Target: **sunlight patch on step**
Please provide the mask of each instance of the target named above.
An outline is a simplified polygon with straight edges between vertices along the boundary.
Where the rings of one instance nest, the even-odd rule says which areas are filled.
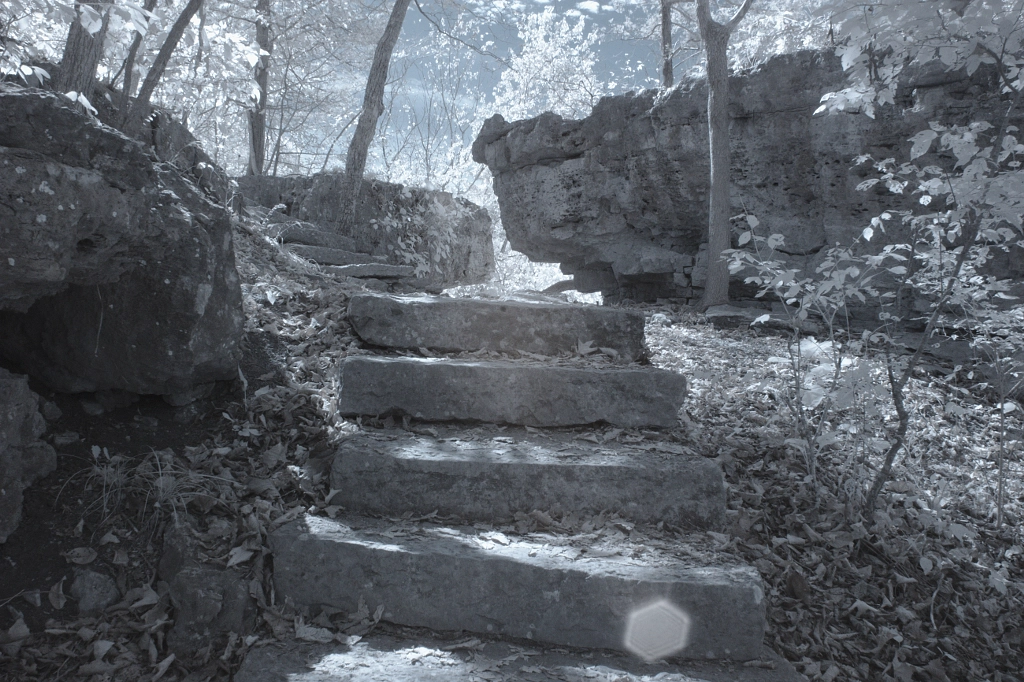
[[[468,679],[479,667],[470,662],[465,662],[452,652],[420,646],[416,646],[389,651],[376,650],[360,642],[345,653],[329,654],[309,666],[310,670],[288,676],[289,682],[303,682],[323,679],[326,675],[334,679],[363,679],[428,680]]]

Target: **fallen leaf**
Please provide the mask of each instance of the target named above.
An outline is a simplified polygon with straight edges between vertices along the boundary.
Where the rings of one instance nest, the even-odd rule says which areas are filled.
[[[166,672],[175,659],[175,654],[172,653],[158,664],[156,671],[151,681],[151,682],[155,682],[161,678]]]
[[[446,651],[469,650],[475,650],[482,649],[484,645],[482,641],[475,637],[457,643],[441,647],[442,650]]]
[[[295,623],[295,637],[300,640],[324,644],[335,641],[335,635],[329,630],[325,628],[308,625],[304,623],[303,619],[300,616]]]
[[[529,515],[531,517],[535,520],[546,526],[553,526],[557,523],[552,519],[548,513],[538,510],[532,510]]]
[[[157,604],[159,601],[159,596],[152,588],[147,586],[144,589],[142,596],[136,601],[130,604],[131,609],[136,609]]]
[[[129,561],[127,551],[119,547],[115,552],[114,556],[112,561],[115,565],[124,566],[128,565]]]
[[[94,659],[98,661],[103,659],[104,657],[114,645],[114,642],[107,640],[96,640],[93,644],[93,653]]]
[[[112,531],[108,531],[99,541],[99,545],[103,546],[107,544],[119,544],[119,540],[116,536]]]
[[[805,578],[799,573],[795,571],[790,571],[786,578],[787,591],[792,598],[802,601],[807,602],[810,596],[810,587]]]
[[[15,656],[20,650],[23,643],[30,635],[30,631],[23,619],[19,617],[17,621],[5,632],[0,631],[0,651],[9,656]]]
[[[249,560],[254,555],[253,551],[242,546],[234,548],[230,551],[227,566],[229,568]]]
[[[97,558],[98,554],[94,549],[87,547],[80,547],[71,550],[63,554],[67,561],[79,565],[86,565],[93,562]]]
[[[945,671],[941,659],[937,658],[929,662],[922,670],[930,675],[932,682],[951,682]]]
[[[67,599],[63,592],[63,583],[65,579],[64,577],[49,589],[48,599],[51,605],[54,609],[59,610],[63,609]]]
[[[877,613],[879,610],[873,607],[861,600],[856,600],[852,606],[847,610],[850,611],[857,610],[857,617],[863,617],[865,613]]]

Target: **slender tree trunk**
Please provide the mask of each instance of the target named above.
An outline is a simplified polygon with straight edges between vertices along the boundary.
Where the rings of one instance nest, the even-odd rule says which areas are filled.
[[[673,62],[672,31],[672,8],[673,0],[660,0],[661,18],[662,75],[662,84],[665,89],[670,88],[674,85]]]
[[[122,129],[128,136],[137,137],[141,131],[144,119],[149,108],[150,99],[166,68],[172,55],[186,28],[204,0],[190,0],[173,25],[145,78],[140,89],[139,93],[129,111]]]
[[[109,23],[109,6],[101,3],[75,3],[75,18],[71,24],[57,76],[54,82],[54,89],[60,93],[74,92],[83,94],[89,99],[92,95],[96,69],[102,57],[105,39]],[[87,4],[103,14],[101,27],[95,34],[91,34],[82,24],[81,20],[83,4]]]
[[[728,70],[727,51],[729,34],[718,24],[701,31],[707,58],[709,140],[710,156],[710,184],[708,270],[704,299],[705,307],[728,303],[728,267],[719,255],[730,247],[730,152],[728,98]]]
[[[260,175],[264,173],[266,147],[266,113],[270,58],[273,48],[273,38],[271,28],[271,0],[257,0],[256,40],[262,52],[254,68],[254,78],[259,88],[259,96],[248,113],[249,141],[250,141],[247,175]]]
[[[728,303],[729,273],[727,263],[722,260],[722,252],[730,248],[730,155],[728,97],[728,44],[730,35],[749,9],[753,0],[746,0],[730,21],[725,24],[718,23],[712,17],[708,0],[697,0],[697,15],[701,35],[705,48],[708,85],[708,113],[710,160],[710,186],[707,277],[702,308]]]
[[[378,119],[383,111],[383,95],[391,57],[401,29],[410,0],[396,0],[384,32],[376,47],[365,91],[363,108],[346,157],[346,173],[342,189],[341,204],[342,209],[341,216],[343,230],[350,231],[358,206],[358,197],[366,162],[368,151],[374,135]]]
[[[123,126],[129,107],[131,94],[134,87],[134,63],[139,49],[145,36],[140,32],[136,32],[125,61],[123,86],[118,106],[119,115]],[[147,12],[152,12],[155,8],[156,4],[156,0],[146,0],[144,7]]]

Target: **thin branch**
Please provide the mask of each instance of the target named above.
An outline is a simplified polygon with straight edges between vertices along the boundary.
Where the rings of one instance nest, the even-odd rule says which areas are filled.
[[[725,28],[731,33],[740,23],[752,5],[753,0],[744,0],[743,4],[737,11],[731,20],[726,24]]]
[[[420,4],[419,0],[414,0],[417,8],[421,15],[439,31],[443,35],[451,40],[459,43],[482,56],[493,58],[507,68],[512,68],[508,61],[494,53],[474,45],[463,39],[453,34],[446,29],[438,22],[424,11]]]

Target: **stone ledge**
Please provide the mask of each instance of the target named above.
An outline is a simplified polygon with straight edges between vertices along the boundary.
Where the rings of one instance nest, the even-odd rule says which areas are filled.
[[[579,551],[547,535],[544,541],[515,537],[496,542],[475,531],[427,525],[398,529],[391,522],[357,518],[337,520],[307,516],[272,533],[269,540],[275,563],[275,584],[279,600],[291,599],[298,607],[327,605],[354,613],[361,600],[372,610],[383,604],[384,621],[439,630],[460,630],[571,646],[625,651],[637,618],[654,603],[668,603],[684,614],[678,622],[683,649],[674,654],[683,658],[747,660],[760,656],[765,627],[763,586],[757,571],[699,547],[686,554],[703,559],[682,559],[679,553],[669,556],[648,548],[640,561],[624,557],[580,556]]]
[[[355,356],[347,358],[342,365],[338,411],[344,416],[399,414],[429,421],[477,421],[547,427],[581,425],[602,422],[624,427],[652,426],[669,428],[677,425],[677,415],[686,393],[686,380],[681,374],[655,369],[586,369],[549,365],[502,362],[480,362],[398,357]]]
[[[707,458],[629,448],[613,443],[600,445],[531,436],[514,441],[509,437],[462,440],[454,438],[438,439],[401,432],[396,436],[355,435],[342,441],[333,463],[330,489],[338,491],[330,502],[361,513],[390,515],[438,513],[474,521],[508,521],[518,512],[528,513],[534,509],[561,513],[596,514],[606,510],[641,524],[661,521],[686,528],[719,528],[724,522],[726,500],[723,475],[718,463]]]
[[[579,343],[590,342],[593,348],[610,348],[626,360],[638,360],[643,354],[644,316],[637,311],[594,306],[463,299],[423,296],[409,297],[368,295],[354,295],[349,304],[349,318],[359,336],[369,343],[382,346],[404,348],[424,347],[446,351],[522,351],[544,355],[555,355],[570,351]]]

